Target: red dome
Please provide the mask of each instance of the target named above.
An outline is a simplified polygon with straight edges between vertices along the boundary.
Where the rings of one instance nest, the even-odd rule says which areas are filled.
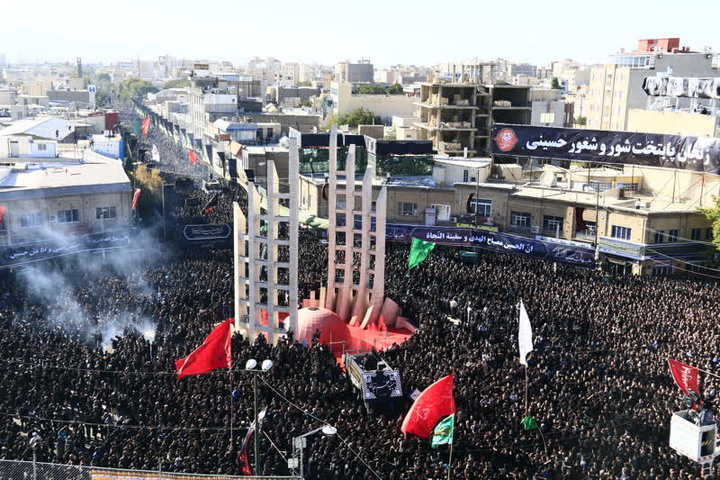
[[[311,307],[298,310],[298,326],[295,338],[300,341],[306,339],[309,345],[312,340],[314,333],[319,330],[321,332],[320,341],[327,344],[331,342],[347,341],[349,336],[349,331],[347,325],[333,312],[325,308]]]

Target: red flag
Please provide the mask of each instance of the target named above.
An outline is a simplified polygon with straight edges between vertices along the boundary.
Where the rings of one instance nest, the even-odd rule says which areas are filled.
[[[186,376],[206,373],[218,368],[231,368],[231,327],[233,320],[229,318],[218,326],[210,333],[201,346],[194,350],[191,354],[184,358],[175,361],[178,379]]]
[[[190,162],[194,164],[197,164],[197,158],[194,152],[195,151],[189,150],[188,157]]]
[[[689,389],[699,395],[698,378],[698,370],[697,368],[680,362],[670,358],[668,358],[668,362],[671,369],[671,372],[675,381],[684,393],[684,394],[689,395]]]
[[[420,394],[409,410],[405,417],[401,427],[401,432],[405,434],[411,434],[421,438],[429,438],[439,421],[446,416],[455,413],[455,403],[453,395],[453,375],[451,374],[436,381]]]
[[[141,191],[141,189],[137,188],[136,189],[133,196],[132,203],[132,210],[136,210],[137,206],[137,205]]]
[[[0,206],[0,224],[3,222],[6,211],[6,210],[4,206]]]
[[[143,137],[147,137],[148,132],[150,124],[150,118],[148,115],[142,122],[142,127],[141,131]]]

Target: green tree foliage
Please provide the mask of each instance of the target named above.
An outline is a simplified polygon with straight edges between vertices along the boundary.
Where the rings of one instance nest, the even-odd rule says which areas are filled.
[[[135,78],[131,78],[119,84],[119,93],[120,97],[127,100],[134,99],[141,99],[148,93],[155,93],[159,91],[158,88],[154,87],[150,81]]]
[[[401,84],[395,83],[387,88],[387,93],[390,94],[402,94],[403,92],[403,88]]]
[[[551,82],[551,88],[554,89],[562,89],[562,87],[557,77],[552,77]]]
[[[701,208],[700,209],[707,218],[712,221],[713,237],[713,242],[718,250],[720,250],[720,196],[713,196],[713,205],[709,207]]]
[[[361,107],[347,114],[343,115],[331,114],[326,117],[325,122],[321,125],[322,130],[328,131],[333,124],[340,125],[347,125],[352,128],[355,128],[359,125],[381,125],[382,121],[381,117],[366,109]]]
[[[297,82],[297,86],[300,87],[309,87],[313,86],[312,82],[308,81],[300,81],[302,82]]]
[[[577,125],[581,126],[585,126],[587,123],[587,118],[583,116],[579,116],[574,119],[574,123]]]
[[[378,125],[382,124],[381,117],[364,108],[359,108],[347,114],[339,117],[337,123],[341,125],[347,125],[353,128],[357,127],[359,125]]]
[[[190,85],[190,80],[186,78],[180,78],[182,79],[177,79],[171,80],[165,83],[163,87],[164,89],[175,88],[180,88],[189,87]]]
[[[371,94],[369,95],[386,94],[387,92],[384,86],[374,84],[370,84],[368,85],[361,85],[356,88],[356,93],[359,94]]]

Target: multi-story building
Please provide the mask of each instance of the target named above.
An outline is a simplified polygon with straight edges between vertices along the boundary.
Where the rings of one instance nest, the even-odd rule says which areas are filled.
[[[669,51],[655,49],[648,51],[649,45],[674,45],[674,42],[655,41],[651,44],[648,40],[641,40],[637,52],[616,54],[612,63],[591,68],[589,90],[586,99],[587,127],[593,129],[616,130],[626,130],[628,125],[628,117],[631,109],[645,109],[649,107],[648,96],[642,87],[645,78],[660,75],[697,78],[718,77],[720,72],[712,54],[693,52],[686,46],[681,51],[675,47]],[[679,101],[673,107],[680,108],[689,106],[690,102]]]
[[[503,84],[482,85],[478,80],[484,77],[485,66],[492,69],[493,64],[466,65],[459,77],[454,71],[450,76],[457,81],[444,81],[437,77],[434,82],[422,83],[420,97],[416,105],[419,109],[419,117],[416,125],[421,131],[421,138],[433,140],[433,148],[439,152],[454,156],[464,155],[475,156],[488,155],[490,146],[490,132],[493,122],[520,124],[530,124],[531,106],[529,100],[529,86],[518,86]]]
[[[505,165],[495,165],[495,175],[504,178],[479,183],[469,182],[455,184],[456,199],[452,211],[463,211],[470,197],[478,208],[478,214],[505,231],[527,236],[543,236],[586,245],[596,250],[600,260],[607,269],[625,273],[667,274],[679,270],[699,269],[708,262],[711,249],[712,224],[697,207],[712,204],[713,193],[720,187],[720,177],[708,173],[632,165],[625,165],[610,169],[563,168],[547,165],[536,180],[532,172],[518,170],[511,175]]]
[[[351,83],[343,82],[332,82],[329,97],[332,103],[332,112],[339,115],[343,115],[359,108],[363,108],[368,110],[381,117],[384,123],[389,123],[390,118],[395,115],[402,116],[412,116],[414,109],[414,98],[403,94],[390,95],[380,94],[355,94],[351,91],[353,87]]]
[[[30,152],[21,158],[8,158],[0,152],[0,203],[4,208],[4,215],[0,221],[0,246],[15,246],[40,242],[51,239],[56,240],[63,237],[127,230],[131,226],[132,216],[131,206],[132,187],[121,163],[113,161],[106,163],[82,163],[76,159],[39,156],[43,152]]]
[[[372,63],[368,60],[363,59],[356,63],[352,63],[349,61],[341,62],[336,65],[335,72],[335,81],[342,83],[372,83],[374,79],[374,68]]]

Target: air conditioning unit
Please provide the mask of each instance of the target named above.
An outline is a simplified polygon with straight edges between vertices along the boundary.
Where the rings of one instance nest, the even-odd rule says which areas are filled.
[[[540,226],[536,225],[532,225],[530,229],[531,233],[537,234],[540,233]]]
[[[49,218],[50,222],[52,223],[56,222],[56,216],[52,215]]]

